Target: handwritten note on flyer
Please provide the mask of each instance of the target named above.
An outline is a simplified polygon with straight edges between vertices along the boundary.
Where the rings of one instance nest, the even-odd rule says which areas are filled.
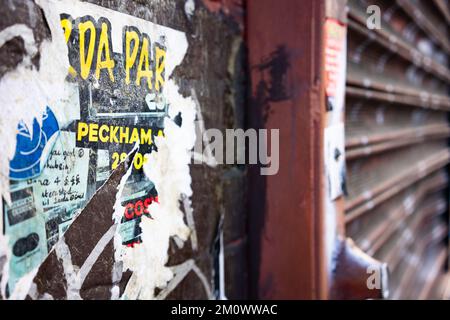
[[[89,151],[83,148],[75,147],[74,133],[70,132],[61,132],[61,135],[51,152],[42,174],[35,181],[35,195],[37,200],[41,202],[43,208],[47,208],[62,204],[66,205],[70,205],[84,200],[86,196],[86,191],[89,162]]]

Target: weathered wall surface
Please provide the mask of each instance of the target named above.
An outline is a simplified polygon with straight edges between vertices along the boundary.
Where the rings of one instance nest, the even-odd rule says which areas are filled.
[[[236,128],[244,126],[244,54],[242,38],[243,7],[239,3],[159,0],[135,1],[66,1],[40,0],[32,1],[4,0],[0,25],[0,133],[5,145],[0,161],[0,185],[2,197],[0,252],[1,298],[57,299],[212,298],[243,298],[247,296],[245,190],[245,170],[236,166],[216,166],[209,164],[191,164],[191,148],[202,139],[198,128]]]

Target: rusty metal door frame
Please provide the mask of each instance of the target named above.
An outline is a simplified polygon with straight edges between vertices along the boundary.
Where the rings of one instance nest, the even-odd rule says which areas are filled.
[[[323,76],[323,27],[325,19],[325,1],[306,0],[302,1],[290,0],[275,3],[271,0],[247,1],[247,16],[246,20],[250,86],[248,113],[248,126],[253,128],[280,129],[280,163],[278,175],[260,176],[258,168],[250,168],[249,179],[249,225],[250,247],[249,267],[250,279],[250,298],[271,299],[326,299],[328,295],[328,272],[325,248],[325,218],[323,204],[324,191],[323,136],[325,106]]]

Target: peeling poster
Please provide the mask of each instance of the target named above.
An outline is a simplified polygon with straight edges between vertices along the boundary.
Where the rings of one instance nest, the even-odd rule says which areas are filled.
[[[7,241],[9,249],[1,283],[1,294],[6,297],[25,297],[19,292],[30,293],[38,282],[39,290],[45,291],[38,271],[41,264],[52,265],[52,252],[62,261],[67,287],[70,279],[77,279],[75,297],[80,297],[79,291],[90,270],[95,261],[91,256],[99,247],[98,242],[94,249],[83,246],[83,236],[96,238],[94,234],[84,234],[81,216],[96,214],[95,210],[83,211],[112,174],[132,153],[131,164],[118,184],[114,203],[103,204],[111,219],[105,234],[99,234],[102,250],[114,242],[114,269],[119,259],[124,271],[131,270],[144,288],[128,287],[125,292],[139,292],[141,298],[152,298],[154,287],[163,287],[174,275],[165,267],[169,238],[174,235],[185,241],[190,234],[178,205],[181,194],[191,196],[189,168],[190,150],[194,143],[195,104],[191,98],[182,98],[173,79],[168,79],[175,67],[181,63],[186,52],[188,44],[184,33],[128,15],[95,5],[78,1],[36,0],[43,10],[53,38],[43,41],[39,48],[42,69],[49,68],[52,73],[46,74],[27,65],[33,71],[32,84],[45,88],[33,102],[39,105],[31,115],[25,115],[29,101],[17,102],[15,109],[24,116],[12,127],[16,139],[15,148],[9,152],[9,191],[3,191],[3,236]],[[85,268],[69,259],[72,250],[92,250],[83,265],[91,265]],[[77,218],[79,223],[75,224],[79,244],[69,242],[72,235],[63,236]],[[20,67],[12,72],[17,80],[26,76]],[[153,273],[149,276],[139,269],[152,263]],[[0,88],[10,86],[7,75],[0,81]],[[59,86],[62,78],[63,88],[52,91],[53,86]],[[111,299],[119,295],[111,289]],[[41,292],[34,297],[52,295]],[[93,255],[99,260],[100,251]],[[152,248],[145,238],[152,240]]]

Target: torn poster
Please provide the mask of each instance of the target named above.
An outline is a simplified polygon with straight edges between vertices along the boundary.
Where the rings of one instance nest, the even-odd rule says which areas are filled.
[[[16,113],[21,114],[14,128],[17,138],[15,149],[8,152],[10,178],[8,191],[2,190],[3,200],[2,229],[8,244],[8,261],[4,265],[0,291],[3,297],[23,298],[27,295],[33,298],[119,298],[124,289],[119,291],[112,288],[123,278],[117,275],[128,270],[134,272],[142,288],[129,288],[126,292],[137,292],[136,297],[152,299],[154,287],[162,287],[174,276],[166,266],[169,238],[175,235],[183,241],[189,237],[189,228],[184,224],[183,215],[178,206],[182,194],[191,196],[189,167],[190,153],[195,141],[194,121],[196,108],[192,99],[182,97],[175,82],[169,78],[175,67],[181,63],[186,52],[188,44],[184,33],[99,6],[74,0],[36,0],[42,8],[51,31],[52,39],[43,41],[39,49],[42,69],[48,68],[52,72],[48,74],[27,65],[33,72],[31,87],[37,82],[45,89],[33,103],[41,104],[31,117],[25,114],[30,101],[16,103]],[[123,180],[114,180],[115,190],[108,199],[113,202],[100,206],[95,203],[98,191],[128,157],[133,161]],[[109,263],[109,277],[104,280],[112,286],[107,294],[87,285],[91,268],[102,257]],[[42,281],[42,265],[68,268],[54,272],[65,277],[65,289],[49,294],[46,289],[52,287],[50,278]],[[19,68],[13,72],[14,78],[31,77]],[[7,74],[0,83],[0,89],[7,90],[10,85]],[[93,214],[110,218],[110,222],[100,219],[90,219],[84,216]],[[146,264],[152,264],[153,275],[146,275],[141,269],[149,270]],[[54,84],[62,85],[62,89],[52,90]],[[69,285],[74,278],[78,281],[75,287]],[[64,262],[62,266],[54,261],[55,257]],[[102,251],[108,249],[107,258],[102,256]],[[97,245],[89,243],[93,238],[98,240]],[[152,244],[144,244],[147,237]],[[90,268],[80,270],[87,263]],[[78,228],[65,235],[72,228]]]

